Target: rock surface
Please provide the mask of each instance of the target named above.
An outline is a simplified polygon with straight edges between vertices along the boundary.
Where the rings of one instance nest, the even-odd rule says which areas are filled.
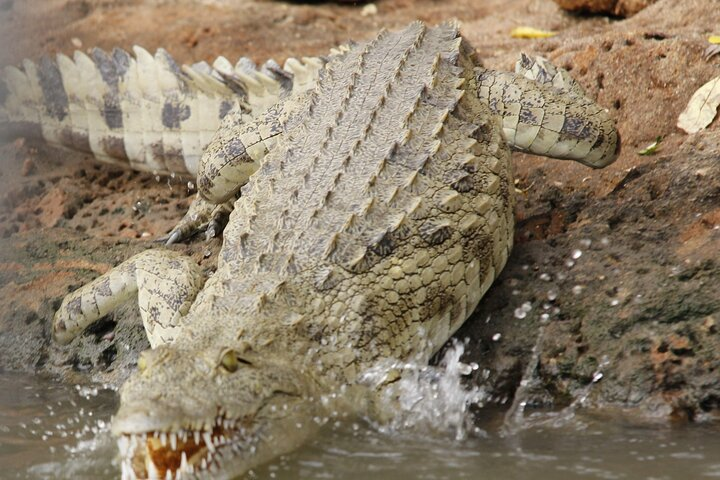
[[[563,9],[573,12],[581,12],[600,13],[624,17],[631,16],[635,14],[655,2],[657,0],[553,0]]]
[[[249,55],[255,60],[322,53],[339,42],[370,37],[381,27],[398,28],[417,17],[433,24],[454,16],[462,22],[462,31],[489,67],[511,69],[519,51],[543,55],[566,68],[617,118],[624,145],[620,161],[603,171],[591,171],[579,165],[522,155],[515,156],[518,198],[516,246],[505,271],[457,337],[469,338],[466,359],[481,365],[473,381],[483,385],[497,402],[510,402],[524,377],[530,404],[562,406],[582,401],[587,408],[631,410],[634,416],[701,420],[720,415],[720,132],[716,121],[704,132],[687,137],[674,124],[693,92],[716,74],[720,58],[702,61],[707,36],[720,22],[720,14],[712,0],[660,0],[629,19],[609,22],[605,17],[570,17],[549,0],[477,1],[471,0],[379,2],[376,14],[360,16],[360,6],[224,0],[165,2],[97,0],[14,0],[0,6],[0,44],[12,46],[0,51],[0,64],[17,63],[23,58],[93,46],[130,48],[135,42],[151,50],[163,46],[183,62]],[[147,348],[134,304],[127,305],[64,348],[49,340],[50,320],[63,295],[137,252],[155,246],[152,239],[166,232],[180,219],[193,194],[185,180],[118,170],[93,163],[89,157],[57,150],[29,140],[14,140],[0,146],[0,294],[5,308],[0,313],[0,368],[49,374],[70,382],[100,381],[119,385],[134,367],[138,351]],[[221,240],[205,243],[200,239],[172,248],[189,253],[210,272]],[[544,40],[513,40],[508,32],[519,24],[554,30],[560,35]],[[656,156],[639,156],[636,152],[659,136],[664,137]]]

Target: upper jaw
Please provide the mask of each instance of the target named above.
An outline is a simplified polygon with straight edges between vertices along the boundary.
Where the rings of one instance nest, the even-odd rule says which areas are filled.
[[[182,429],[191,430],[211,430],[214,426],[218,417],[218,408],[208,408],[203,411],[196,410],[191,413],[179,405],[175,406],[169,404],[161,399],[157,400],[145,399],[138,401],[125,401],[121,400],[121,405],[112,422],[111,430],[114,436],[125,434],[141,434],[151,432],[165,432],[178,431]]]

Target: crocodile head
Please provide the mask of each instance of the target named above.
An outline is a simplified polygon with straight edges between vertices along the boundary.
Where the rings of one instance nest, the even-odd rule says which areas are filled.
[[[269,359],[247,348],[209,347],[191,350],[175,346],[162,346],[143,353],[138,362],[138,370],[122,388],[120,409],[113,421],[112,431],[118,438],[122,459],[123,479],[231,478],[280,453],[294,449],[320,427],[312,420],[320,415],[318,402],[310,401],[317,391],[314,382],[294,365]]]

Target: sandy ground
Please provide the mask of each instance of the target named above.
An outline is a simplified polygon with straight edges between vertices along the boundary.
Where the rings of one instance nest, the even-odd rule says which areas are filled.
[[[416,18],[432,23],[457,17],[463,34],[477,49],[486,66],[510,70],[519,51],[543,55],[570,71],[590,93],[617,118],[624,152],[614,165],[599,172],[578,165],[521,155],[514,158],[518,189],[516,248],[504,273],[457,336],[470,339],[467,359],[482,366],[472,380],[485,386],[497,402],[510,402],[525,372],[530,374],[530,404],[563,406],[584,397],[588,408],[628,410],[643,417],[703,420],[720,414],[720,135],[716,122],[706,131],[689,137],[674,126],[693,91],[718,74],[719,56],[706,63],[702,58],[707,36],[720,26],[720,11],[713,0],[661,0],[627,20],[565,14],[551,0],[427,0],[378,1],[376,14],[362,16],[363,5],[258,1],[1,0],[0,11],[0,65],[80,48],[142,45],[150,50],[163,46],[182,62],[246,55],[257,61],[322,53],[345,40],[370,38],[381,28],[398,28]],[[51,317],[62,296],[126,258],[153,245],[152,239],[168,231],[182,216],[192,193],[183,180],[122,171],[93,163],[88,156],[56,150],[30,140],[17,139],[0,146],[0,297],[5,307],[0,314],[0,368],[50,374],[72,382],[100,381],[120,384],[134,366],[137,351],[147,348],[134,305],[127,305],[66,347],[54,346],[48,337]],[[205,243],[199,239],[173,248],[191,254],[209,271],[220,240]],[[509,31],[520,24],[558,31],[559,36],[542,40],[511,39]],[[640,156],[636,152],[660,135],[664,139],[656,156]]]

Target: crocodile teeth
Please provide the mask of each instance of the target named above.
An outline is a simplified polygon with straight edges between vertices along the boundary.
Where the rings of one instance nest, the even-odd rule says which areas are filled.
[[[170,442],[171,448],[173,451],[177,449],[177,436],[174,432],[170,434]]]
[[[162,446],[165,447],[167,446],[168,437],[166,432],[162,432],[160,435],[160,441]]]
[[[204,432],[203,435],[203,439],[209,451],[213,453],[215,452],[215,446],[214,446],[212,438],[209,432]]]
[[[148,457],[147,455],[145,465],[146,463],[146,470],[148,474],[148,480],[160,480],[159,473],[156,467],[152,461],[149,456]]]
[[[123,461],[122,468],[121,480],[136,480],[136,476],[132,468],[129,460]]]
[[[121,456],[127,456],[130,452],[129,453],[130,447],[130,440],[127,436],[123,435],[118,439],[118,447],[120,451]]]
[[[188,458],[184,450],[181,454],[181,458],[180,471],[186,471],[188,468],[187,459]]]
[[[199,431],[195,430],[194,432],[193,430],[193,437],[195,444],[199,445],[200,443],[200,435]]]

